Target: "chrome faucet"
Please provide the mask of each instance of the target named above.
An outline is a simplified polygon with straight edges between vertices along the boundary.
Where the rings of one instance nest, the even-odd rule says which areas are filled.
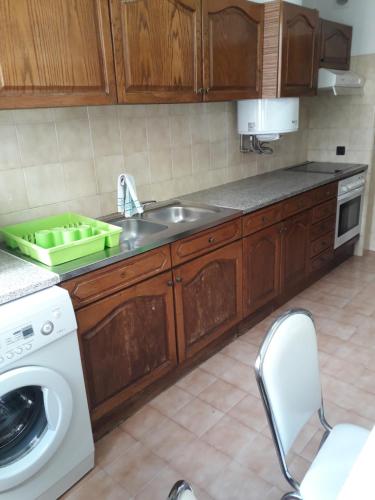
[[[140,203],[143,209],[144,209],[148,206],[154,204],[158,203],[157,202],[156,200],[149,200],[145,201],[141,201]]]

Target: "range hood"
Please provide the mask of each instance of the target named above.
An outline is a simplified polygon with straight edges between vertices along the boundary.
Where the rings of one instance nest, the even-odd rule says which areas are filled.
[[[365,79],[352,71],[348,71],[329,69],[321,68],[319,69],[318,88],[318,93],[330,93],[336,96],[345,95],[363,95],[363,91],[365,82]]]

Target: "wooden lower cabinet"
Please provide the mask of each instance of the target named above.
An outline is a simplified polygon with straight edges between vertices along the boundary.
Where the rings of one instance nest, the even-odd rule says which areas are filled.
[[[287,220],[283,224],[282,233],[281,268],[281,288],[284,290],[291,288],[303,281],[307,276],[309,269],[309,249],[310,227],[310,215],[308,210]]]
[[[198,258],[179,267],[174,270],[174,282],[175,304],[179,361],[180,362],[192,357],[237,324],[242,319],[242,241],[238,241]]]
[[[172,272],[165,273],[107,297],[81,309],[76,312],[80,344],[91,415],[93,423],[113,411],[127,400],[170,372],[177,364],[173,301]]]
[[[281,234],[282,224],[277,224],[243,239],[243,276],[244,304],[244,316],[248,316],[255,311],[275,298],[279,295],[280,287],[281,239]]]

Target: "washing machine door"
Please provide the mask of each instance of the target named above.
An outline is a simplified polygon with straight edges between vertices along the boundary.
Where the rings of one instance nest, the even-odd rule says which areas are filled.
[[[55,454],[62,442],[68,430],[71,421],[73,404],[72,393],[68,384],[61,375],[50,369],[32,366],[13,369],[0,375],[0,493],[13,488],[30,478],[40,470],[51,458]]]

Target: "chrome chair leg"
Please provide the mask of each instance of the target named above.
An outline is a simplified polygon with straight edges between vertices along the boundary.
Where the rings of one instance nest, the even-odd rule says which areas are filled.
[[[281,500],[303,500],[301,496],[296,492],[289,492],[285,494],[284,494]]]

